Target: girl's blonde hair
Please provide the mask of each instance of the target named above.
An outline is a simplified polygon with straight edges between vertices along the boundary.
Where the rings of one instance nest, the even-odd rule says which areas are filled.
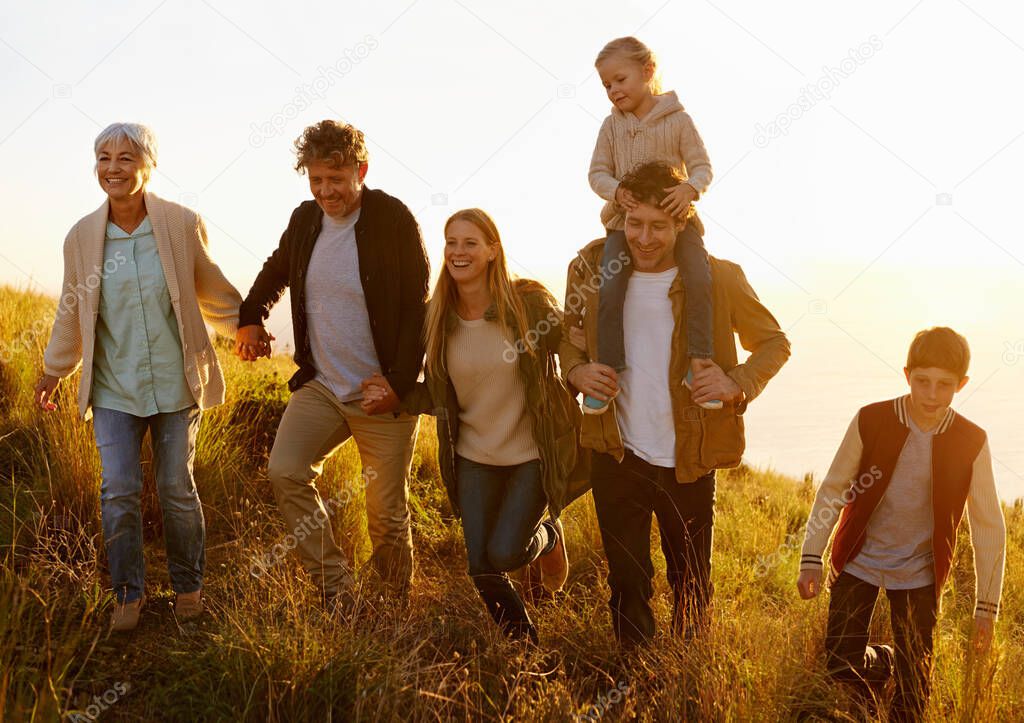
[[[446,222],[444,229],[445,237],[451,224],[459,219],[471,223],[481,231],[488,247],[496,249],[495,259],[488,264],[487,277],[488,287],[497,311],[498,321],[503,327],[511,327],[518,339],[524,340],[522,347],[531,355],[535,353],[527,342],[528,321],[525,306],[513,287],[513,280],[508,271],[506,259],[498,230],[492,218],[483,209],[471,208],[455,212]],[[437,372],[445,369],[447,324],[449,313],[454,312],[458,293],[456,285],[449,272],[446,264],[444,264],[427,307],[424,331],[426,351],[426,367]]]
[[[628,36],[615,39],[606,44],[599,53],[595,61],[595,66],[599,65],[604,61],[613,56],[621,57],[635,62],[644,67],[651,66],[653,71],[649,86],[651,93],[656,95],[662,93],[660,73],[658,69],[656,56],[651,49],[635,37]]]

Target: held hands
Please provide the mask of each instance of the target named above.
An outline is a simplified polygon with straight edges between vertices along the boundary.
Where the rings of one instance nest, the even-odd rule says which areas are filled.
[[[360,405],[364,412],[369,415],[383,414],[397,410],[400,405],[400,401],[387,379],[378,372],[372,376],[362,381],[361,386],[363,393],[363,398]]]
[[[684,218],[691,204],[697,197],[697,191],[689,184],[685,182],[674,187],[664,188],[668,195],[660,204],[663,209],[672,216]]]
[[[568,374],[568,381],[577,389],[590,396],[603,401],[608,401],[617,394],[619,389],[618,384],[617,374],[612,367],[594,362],[577,365]]]
[[[60,380],[59,378],[45,373],[35,387],[33,400],[40,410],[45,411],[54,411],[57,407],[51,400]]]
[[[255,361],[264,356],[271,358],[271,342],[275,340],[274,336],[268,333],[262,325],[253,324],[239,327],[236,334],[235,354],[245,361]]]
[[[805,570],[800,572],[797,582],[797,588],[802,599],[811,599],[817,596],[821,590],[822,576],[822,570]]]

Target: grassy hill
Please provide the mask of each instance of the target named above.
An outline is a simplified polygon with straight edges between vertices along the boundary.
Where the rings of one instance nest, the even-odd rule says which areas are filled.
[[[228,402],[204,414],[195,467],[208,527],[207,613],[195,623],[178,626],[173,615],[156,497],[148,463],[143,505],[149,602],[136,633],[117,637],[106,633],[110,604],[99,516],[99,463],[90,425],[76,420],[74,379],[60,388],[57,412],[41,415],[30,403],[56,302],[43,296],[0,288],[0,700],[7,720],[273,720],[722,720],[853,719],[842,694],[821,675],[827,595],[806,603],[794,592],[801,531],[813,497],[814,484],[744,467],[719,474],[713,577],[716,587],[713,628],[706,638],[687,646],[664,635],[635,657],[620,656],[612,640],[607,607],[606,571],[592,502],[588,494],[565,511],[565,521],[572,569],[566,595],[534,607],[543,646],[539,652],[506,642],[495,629],[468,578],[460,524],[451,519],[437,473],[435,424],[423,417],[413,465],[412,511],[418,570],[407,608],[380,607],[348,624],[326,617],[296,560],[275,554],[286,533],[265,474],[266,458],[285,402],[292,363],[283,357],[247,366],[220,348],[228,382]],[[995,651],[985,660],[971,660],[966,642],[974,607],[970,545],[962,538],[936,636],[937,661],[929,716],[935,720],[1024,720],[1024,575],[1024,508],[1005,509],[1010,535],[1005,589]],[[343,549],[360,565],[370,553],[364,518],[357,451],[349,444],[328,462],[318,486],[326,498],[354,488],[350,503],[336,514],[333,527]],[[663,558],[657,553],[656,607],[662,632],[667,629],[669,608]],[[876,638],[892,639],[884,616],[877,616]],[[363,592],[371,602],[376,592],[368,582]]]

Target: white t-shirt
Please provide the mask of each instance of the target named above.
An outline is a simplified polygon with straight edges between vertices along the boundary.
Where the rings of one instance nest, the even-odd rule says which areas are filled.
[[[620,375],[620,393],[616,400],[619,426],[625,446],[650,464],[668,468],[675,468],[675,431],[669,387],[669,370],[674,322],[669,290],[678,272],[677,267],[662,272],[650,273],[634,271],[628,283],[623,312],[626,369]]]
[[[348,216],[337,220],[325,215],[320,233],[315,243],[308,267],[305,285],[308,335],[314,364],[317,371],[316,380],[328,387],[340,401],[347,402],[362,398],[361,381],[380,370],[361,281],[354,227],[361,213],[357,210]]]

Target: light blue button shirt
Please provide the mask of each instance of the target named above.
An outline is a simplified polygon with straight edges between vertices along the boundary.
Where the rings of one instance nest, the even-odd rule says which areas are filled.
[[[127,233],[112,222],[107,224],[104,248],[104,261],[94,351],[91,399],[93,406],[117,410],[141,417],[179,411],[195,404],[184,373],[183,353],[175,314],[168,290],[151,223],[148,216],[132,234]]]

